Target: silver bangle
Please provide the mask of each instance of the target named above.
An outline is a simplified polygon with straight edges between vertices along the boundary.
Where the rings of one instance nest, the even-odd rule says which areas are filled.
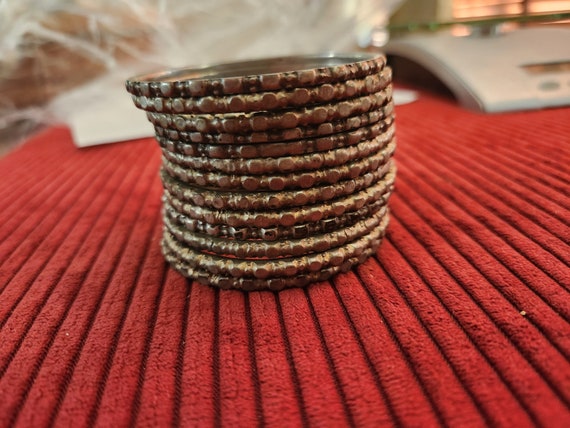
[[[382,180],[389,185],[393,185],[395,168],[393,163],[387,163],[375,170],[364,174],[354,179],[344,180],[331,185],[320,186],[307,189],[297,189],[285,191],[268,191],[252,192],[248,191],[238,192],[216,191],[199,186],[192,186],[174,179],[163,170],[161,174],[165,195],[170,195],[180,201],[202,207],[238,211],[253,211],[281,209],[304,206],[323,202],[347,196],[371,186]]]
[[[362,219],[373,215],[386,206],[389,194],[393,191],[393,185],[387,189],[386,197],[365,205],[354,211],[350,211],[340,215],[306,223],[302,223],[292,226],[276,226],[265,228],[250,226],[236,227],[225,225],[213,225],[199,220],[193,219],[179,212],[169,204],[166,197],[164,203],[163,217],[189,231],[207,236],[238,240],[262,240],[268,242],[277,240],[298,239],[305,238],[317,234],[329,233],[340,228],[352,226]]]
[[[253,60],[220,64],[198,68],[185,68],[135,76],[126,81],[126,90],[135,96],[156,97],[199,97],[261,92],[313,86],[325,83],[335,83],[376,73],[385,67],[386,59],[384,55],[368,53],[357,53],[342,55],[333,54],[320,56],[306,55]]]
[[[226,159],[211,158],[204,156],[187,156],[162,148],[162,154],[170,162],[186,168],[203,172],[215,172],[227,174],[263,174],[308,171],[337,166],[369,156],[383,149],[393,139],[389,132],[370,140],[365,140],[355,145],[322,152],[294,156],[276,157],[261,157],[246,159],[231,159],[231,163]]]
[[[135,106],[145,111],[161,113],[180,114],[196,113],[201,114],[220,114],[244,112],[271,111],[346,100],[375,93],[386,88],[392,80],[392,73],[390,68],[386,67],[381,72],[358,79],[349,80],[345,82],[327,83],[312,87],[301,87],[272,92],[267,91],[263,92],[222,96],[211,96],[182,98],[150,97],[132,95]]]
[[[134,76],[125,83],[136,107],[143,110],[153,126],[162,151],[163,219],[162,254],[175,270],[201,283],[226,289],[259,290],[303,286],[349,270],[375,253],[384,236],[389,220],[388,202],[394,190],[396,166],[392,158],[396,147],[392,90],[392,72],[384,55],[375,53],[303,55],[233,62],[194,68],[184,68]]]
[[[394,104],[392,100],[383,106],[366,113],[330,122],[309,126],[299,126],[287,129],[272,129],[264,131],[241,134],[223,133],[206,133],[198,131],[181,131],[169,128],[168,121],[156,123],[152,116],[147,116],[153,124],[158,137],[165,137],[169,139],[196,143],[219,144],[251,144],[288,141],[326,136],[343,132],[349,132],[385,120],[391,120],[394,113]],[[184,128],[193,124],[184,122]]]
[[[165,136],[157,135],[156,138],[161,147],[171,152],[186,156],[203,157],[214,159],[220,159],[231,162],[237,159],[268,158],[277,158],[287,156],[303,155],[324,152],[356,145],[363,141],[381,138],[385,141],[391,140],[395,132],[394,117],[390,116],[385,119],[368,126],[364,126],[358,129],[309,139],[280,142],[245,144],[224,144],[226,145],[188,142],[177,138],[172,140]],[[176,137],[180,137],[177,133]]]
[[[168,192],[164,195],[169,204],[178,212],[196,220],[203,221],[212,225],[227,225],[233,227],[251,226],[261,228],[280,226],[290,227],[302,223],[315,222],[324,219],[342,215],[347,212],[358,210],[365,205],[384,199],[386,203],[391,195],[393,181],[381,180],[371,186],[344,197],[316,204],[299,207],[290,207],[286,209],[253,211],[227,211],[199,206],[180,200]],[[396,171],[393,161],[389,161],[394,175]]]
[[[216,114],[176,114],[147,112],[147,116],[150,122],[164,128],[189,132],[240,134],[254,132],[264,132],[269,130],[286,129],[305,126],[313,126],[340,120],[374,111],[386,105],[392,98],[392,88],[390,84],[385,89],[372,94],[344,101],[290,109],[285,112],[280,111]]]
[[[389,221],[389,215],[387,214],[381,219],[379,224],[368,233],[361,237],[337,247],[317,253],[310,253],[294,257],[270,259],[245,259],[225,257],[221,255],[205,253],[196,250],[179,241],[170,231],[166,230],[163,236],[162,245],[168,251],[177,255],[178,260],[182,261],[193,268],[207,271],[213,274],[228,275],[235,278],[246,277],[261,279],[277,277],[290,277],[309,272],[315,272],[331,266],[340,266],[347,260],[358,256],[367,249],[377,247],[377,243],[382,239]],[[368,217],[365,222],[374,224],[375,219]]]

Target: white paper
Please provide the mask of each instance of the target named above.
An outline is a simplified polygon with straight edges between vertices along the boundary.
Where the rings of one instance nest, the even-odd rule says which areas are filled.
[[[142,72],[255,58],[330,52],[351,52],[367,41],[373,28],[383,25],[392,12],[403,0],[258,0],[128,0],[92,2],[85,0],[22,0],[23,6],[10,14],[13,18],[6,21],[11,43],[0,44],[0,52],[13,52],[9,49],[19,38],[21,28],[33,28],[33,33],[46,39],[61,44],[101,62],[108,72],[106,76],[71,92],[61,95],[48,106],[49,115],[70,126],[76,144],[80,147],[139,138],[153,135],[153,127],[146,119],[145,112],[137,109],[124,87],[125,79]],[[64,10],[76,17],[85,17],[89,25],[86,29],[88,37],[55,33],[43,25],[39,17],[44,18],[57,10]],[[130,69],[120,60],[115,60],[115,50],[127,52],[131,55]],[[145,40],[142,46],[126,43],[128,39]],[[30,6],[36,3],[43,5],[40,9]]]

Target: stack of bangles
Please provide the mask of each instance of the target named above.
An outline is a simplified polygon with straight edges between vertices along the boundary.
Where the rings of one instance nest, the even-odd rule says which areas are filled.
[[[301,287],[349,270],[375,253],[385,234],[389,219],[388,200],[393,190],[396,171],[392,158],[395,151],[394,118],[390,69],[383,55],[357,53],[344,55],[300,56],[263,59],[168,71],[133,77],[125,83],[137,107],[145,111],[154,128],[163,156],[161,175],[164,191],[162,251],[167,261],[180,273],[201,283],[225,289],[260,290],[278,290],[289,287]]]

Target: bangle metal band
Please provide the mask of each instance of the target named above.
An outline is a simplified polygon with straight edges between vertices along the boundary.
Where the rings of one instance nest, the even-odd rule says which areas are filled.
[[[383,238],[389,221],[388,201],[394,189],[396,166],[392,159],[396,146],[392,92],[392,73],[383,54],[357,53],[347,55],[295,56],[228,63],[204,67],[173,70],[137,76],[127,80],[126,87],[136,107],[144,110],[155,131],[162,153],[161,180],[164,188],[162,253],[173,268],[188,277],[212,286],[246,290],[278,290],[327,279],[339,272],[345,272],[374,254]]]
[[[327,218],[341,215],[347,212],[358,210],[367,204],[372,203],[382,198],[388,200],[387,183],[380,181],[372,186],[343,198],[338,199],[320,204],[305,206],[301,208],[295,207],[287,210],[271,211],[221,211],[198,206],[181,201],[165,192],[166,199],[175,210],[197,220],[203,221],[214,225],[218,224],[236,227],[251,226],[262,228],[274,226],[284,226],[289,227],[296,224],[322,220]]]
[[[376,54],[357,53],[359,54],[320,56],[297,56],[263,59],[214,65],[200,68],[188,68],[136,76],[126,80],[126,90],[135,96],[158,97],[193,97],[214,96],[272,91],[302,87],[310,87],[326,83],[334,83],[367,76],[383,69],[386,63],[385,56]]]
[[[182,155],[163,148],[161,153],[170,162],[181,167],[206,172],[217,172],[227,174],[247,174],[254,175],[276,173],[284,173],[296,171],[308,171],[337,166],[364,158],[378,152],[387,145],[386,134],[371,140],[365,140],[356,145],[328,151],[296,156],[274,157],[265,157],[246,159],[212,159],[204,156],[196,157]]]
[[[225,225],[214,225],[185,216],[172,207],[166,199],[164,202],[164,216],[173,222],[190,231],[213,237],[229,238],[239,240],[257,240],[272,241],[286,239],[299,239],[318,234],[328,233],[341,228],[351,226],[365,217],[374,215],[386,205],[389,196],[393,189],[391,185],[385,193],[385,197],[366,205],[355,211],[345,213],[341,215],[324,219],[319,221],[299,224],[290,227],[282,226],[263,228],[251,226],[237,227]]]
[[[289,191],[233,192],[214,191],[181,183],[162,171],[161,176],[165,191],[179,200],[199,206],[227,210],[267,210],[315,204],[349,195],[368,187],[382,179],[387,183],[394,183],[394,169],[391,164],[386,163],[377,169],[362,175],[354,179],[344,180],[331,185]],[[386,159],[390,157],[395,148],[395,141],[383,151]]]
[[[167,229],[163,237],[163,245],[191,267],[207,271],[213,274],[229,275],[237,278],[244,277],[251,277],[261,279],[276,277],[292,277],[303,273],[319,271],[330,266],[340,266],[347,260],[358,256],[383,237],[389,220],[387,213],[381,220],[380,224],[369,233],[353,241],[336,248],[317,253],[307,254],[297,257],[250,260],[225,257],[199,252],[179,242]],[[368,223],[374,221],[367,218]]]
[[[379,166],[384,164],[387,160],[386,156],[392,153],[381,151],[368,157],[336,167],[296,173],[268,175],[236,175],[207,172],[180,167],[163,158],[163,168],[169,175],[186,183],[193,184],[212,189],[258,191],[262,190],[277,191],[288,189],[307,189],[313,186],[327,184],[333,184],[346,179],[354,179],[368,172],[376,170]]]
[[[307,126],[302,126],[286,129],[273,129],[266,131],[253,132],[246,134],[190,132],[180,131],[163,127],[155,124],[155,130],[158,136],[168,136],[168,139],[186,141],[197,143],[224,144],[249,144],[258,143],[279,142],[304,139],[331,135],[337,133],[351,131],[369,125],[376,123],[393,115],[394,105],[392,100],[385,105],[376,110],[366,113],[331,122],[326,122],[319,125]]]
[[[380,138],[385,141],[391,139],[394,133],[393,116],[389,117],[379,122],[350,131],[316,138],[301,140],[282,142],[262,143],[241,145],[237,144],[229,144],[225,145],[215,144],[191,143],[183,141],[177,139],[179,135],[175,135],[176,139],[171,140],[164,136],[156,135],[159,145],[170,152],[188,156],[213,158],[218,159],[241,159],[281,157],[323,152],[344,147],[348,147],[373,138]]]
[[[215,115],[209,114],[180,114],[176,115],[160,113],[147,112],[147,117],[150,122],[163,128],[172,129],[183,132],[222,133],[239,134],[271,130],[288,129],[303,126],[317,125],[327,122],[336,121],[373,111],[385,105],[392,97],[391,85],[384,90],[374,94],[348,100],[333,104],[325,104],[291,110],[274,112],[232,113]]]
[[[392,80],[392,73],[390,68],[385,68],[377,74],[370,75],[358,80],[351,80],[332,84],[328,83],[313,87],[301,87],[274,92],[266,92],[247,94],[240,94],[228,96],[213,96],[182,98],[171,98],[138,96],[132,95],[133,101],[136,107],[149,112],[177,114],[185,113],[210,114],[219,114],[243,112],[272,111],[345,100],[351,99],[360,96],[372,94],[386,88]]]
[[[180,242],[197,251],[212,254],[218,254],[226,256],[234,256],[240,259],[274,259],[286,257],[298,257],[306,254],[322,252],[338,247],[355,240],[371,232],[373,228],[377,227],[385,217],[387,208],[385,207],[374,215],[363,219],[353,225],[335,230],[325,234],[311,236],[295,240],[266,241],[262,240],[242,240],[215,238],[188,231],[165,218],[165,228]]]
[[[365,248],[359,256],[350,258],[339,266],[331,266],[324,268],[317,272],[309,272],[290,277],[272,278],[262,279],[243,277],[237,278],[225,275],[213,274],[207,271],[194,267],[182,260],[163,243],[162,245],[164,257],[171,265],[174,269],[184,276],[191,278],[204,285],[208,285],[224,289],[236,289],[246,291],[259,291],[266,290],[279,291],[287,288],[298,287],[304,287],[312,283],[329,280],[332,276],[342,272],[347,272],[356,266],[363,263],[371,256],[375,254],[381,242],[381,238],[372,242],[369,248]]]

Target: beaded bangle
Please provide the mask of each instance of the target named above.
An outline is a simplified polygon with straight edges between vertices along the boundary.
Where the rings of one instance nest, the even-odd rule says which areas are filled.
[[[286,109],[316,104],[347,100],[356,97],[375,93],[387,87],[392,82],[392,73],[390,68],[386,67],[377,74],[370,75],[358,80],[350,80],[340,83],[332,84],[328,83],[313,87],[300,87],[274,92],[266,92],[216,97],[211,96],[186,98],[168,98],[160,97],[132,96],[135,106],[143,110],[150,112],[177,114],[186,113],[204,113],[211,114],[266,111]]]
[[[321,84],[342,82],[351,79],[364,77],[376,73],[385,67],[386,59],[383,55],[362,53],[342,56],[295,56],[220,64],[201,68],[189,68],[136,76],[126,80],[126,90],[135,96],[158,97],[195,97],[253,93],[316,86]]]
[[[161,176],[165,191],[179,200],[199,206],[227,210],[270,210],[288,207],[303,206],[322,202],[349,195],[368,187],[382,179],[388,184],[392,184],[394,180],[394,173],[390,172],[391,164],[387,163],[375,170],[353,179],[340,181],[332,185],[313,187],[308,189],[272,192],[217,192],[191,186],[175,180],[169,175],[162,171]],[[395,144],[386,148],[385,152],[386,158],[390,157]]]
[[[169,250],[165,245],[162,245],[162,251],[166,261],[169,262],[174,269],[184,276],[194,279],[199,283],[223,289],[237,289],[245,291],[259,291],[266,290],[279,291],[287,288],[296,287],[303,287],[315,282],[326,281],[336,274],[349,271],[354,267],[365,262],[371,256],[375,254],[381,242],[381,238],[375,241],[357,257],[350,258],[339,266],[331,266],[324,268],[317,272],[308,272],[293,277],[260,279],[243,277],[239,278],[221,275],[214,275],[209,272],[191,266]]]
[[[342,132],[352,131],[361,127],[374,124],[393,115],[394,105],[392,100],[385,105],[376,110],[372,110],[367,113],[331,122],[326,122],[316,126],[310,126],[298,127],[287,129],[279,129],[260,132],[252,132],[244,135],[227,133],[220,133],[214,134],[198,132],[188,132],[165,128],[159,125],[154,125],[155,130],[158,137],[163,137],[165,136],[171,140],[176,140],[198,143],[231,144],[251,144],[258,143],[279,142],[325,136]]]
[[[351,242],[336,248],[318,253],[308,254],[302,256],[274,259],[246,260],[226,257],[199,252],[179,242],[168,230],[164,230],[163,241],[163,246],[191,267],[207,271],[213,274],[229,275],[237,278],[244,277],[253,277],[259,279],[265,279],[275,277],[290,277],[309,272],[315,272],[331,266],[340,266],[347,260],[360,255],[375,242],[382,239],[390,217],[386,214],[382,219],[380,224],[369,233]]]
[[[163,158],[163,168],[169,175],[186,183],[223,190],[241,190],[254,191],[265,190],[278,191],[286,189],[307,189],[313,186],[323,184],[333,184],[346,179],[353,179],[376,169],[385,163],[393,151],[392,146],[390,151],[380,151],[368,157],[335,167],[312,171],[275,175],[240,175],[222,174],[215,172],[205,172],[181,167]]]
[[[302,207],[294,207],[289,210],[271,211],[223,211],[201,207],[181,201],[165,192],[166,199],[175,210],[197,220],[204,221],[213,225],[223,224],[234,227],[252,226],[262,228],[274,226],[284,226],[289,227],[301,223],[314,222],[334,216],[339,216],[347,212],[358,210],[365,205],[376,201],[383,197],[386,201],[389,197],[387,183],[381,181],[369,187],[346,197],[320,204]]]
[[[290,156],[274,158],[270,157],[243,159],[212,159],[205,157],[196,157],[186,156],[171,152],[163,147],[162,151],[163,156],[171,163],[182,167],[205,172],[218,172],[226,174],[255,175],[260,174],[279,173],[314,170],[324,168],[334,167],[364,158],[382,149],[387,143],[385,135],[381,135],[372,140],[365,140],[356,145],[329,151],[297,156]]]
[[[376,193],[371,189],[367,189],[367,193],[360,191],[358,197],[348,197],[324,204],[318,204],[314,206],[301,208],[294,208],[285,212],[280,217],[279,213],[262,211],[240,212],[234,211],[222,212],[192,205],[180,201],[168,194],[164,194],[168,203],[176,210],[191,218],[208,223],[213,227],[224,224],[236,228],[245,227],[249,225],[259,228],[268,228],[276,226],[289,227],[304,223],[319,221],[342,215],[348,212],[359,210],[363,205],[383,200],[386,204],[394,187],[388,188],[382,188],[383,192]],[[318,207],[325,210],[320,212]]]
[[[349,100],[283,111],[217,114],[179,114],[175,115],[161,113],[147,112],[147,117],[150,122],[163,128],[173,129],[184,132],[221,133],[239,134],[263,131],[294,128],[300,126],[318,125],[327,122],[335,121],[372,111],[386,104],[391,98],[391,85],[384,90],[373,94]]]
[[[160,146],[172,153],[188,156],[218,159],[247,159],[292,156],[322,152],[354,145],[364,141],[376,138],[386,141],[391,139],[395,131],[393,115],[374,124],[346,132],[311,139],[283,142],[261,143],[241,145],[235,144],[214,144],[192,143],[169,139],[165,136],[156,136]]]
[[[166,200],[164,204],[164,217],[187,230],[209,236],[241,240],[260,240],[271,241],[283,239],[299,239],[318,234],[328,233],[341,228],[351,226],[365,217],[372,216],[385,206],[388,198],[393,189],[391,186],[380,200],[366,205],[355,211],[345,213],[341,215],[324,219],[319,221],[299,224],[289,227],[281,226],[262,228],[250,226],[238,227],[223,225],[214,225],[185,216],[177,211]]]
[[[332,231],[326,234],[314,235],[305,238],[294,240],[264,241],[264,240],[247,241],[231,239],[216,238],[195,233],[180,227],[165,217],[165,227],[178,241],[199,252],[229,256],[234,256],[242,260],[251,259],[274,259],[288,257],[298,257],[312,253],[320,253],[356,240],[369,233],[380,224],[386,213],[387,208],[385,207],[374,215],[363,219],[353,225]]]
[[[383,55],[364,53],[326,56],[296,56],[229,63],[200,68],[173,70],[133,77],[125,82],[136,106],[145,111],[162,149],[163,223],[162,252],[175,270],[202,283],[222,288],[253,289],[280,289],[326,279],[338,272],[347,271],[373,254],[383,238],[389,221],[388,201],[393,191],[396,168],[392,158],[396,145],[394,134],[394,103],[392,99],[392,73]]]

